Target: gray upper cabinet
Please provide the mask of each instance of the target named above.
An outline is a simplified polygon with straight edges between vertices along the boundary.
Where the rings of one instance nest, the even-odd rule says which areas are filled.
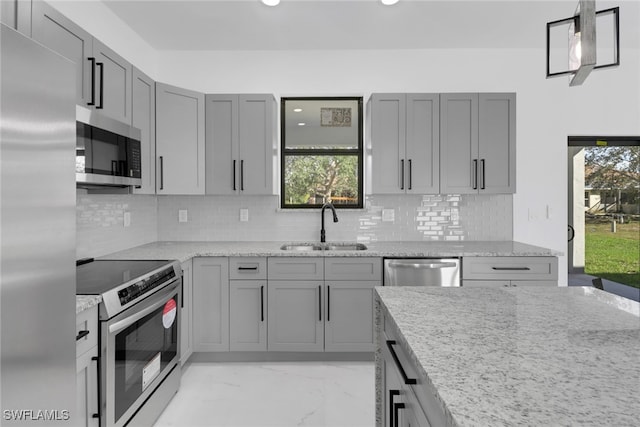
[[[41,1],[34,1],[32,13],[32,35],[34,39],[72,61],[76,65],[77,87],[76,104],[100,111],[107,116],[126,123],[131,124],[131,105],[132,65],[106,46],[45,2]]]
[[[206,95],[206,194],[227,195],[239,194],[248,195],[269,195],[274,193],[273,176],[276,147],[275,98],[270,94],[245,95],[225,94]]]
[[[93,37],[87,32],[60,13],[55,9],[43,1],[34,1],[33,5],[32,24],[32,35],[34,39],[73,62],[76,69],[76,104],[85,106],[92,101],[91,96],[92,89],[91,84],[91,74],[94,69],[89,58],[93,57]],[[95,98],[95,86],[93,94]]]
[[[100,109],[103,114],[120,121],[127,123],[131,123],[132,110],[132,65],[123,58],[101,42],[94,38],[93,45],[93,56],[96,62],[95,73],[96,109]]]
[[[440,94],[440,138],[441,192],[451,194],[500,193],[515,193],[515,93],[484,93],[482,94]]]
[[[205,186],[205,131],[204,94],[156,82],[156,154],[157,158],[156,181],[156,194],[204,194]]]
[[[427,194],[437,194],[439,190],[439,96],[435,94],[373,94],[370,99],[368,109],[370,144],[372,158],[371,191],[375,194],[402,194],[406,193]]]
[[[133,69],[132,112],[132,125],[141,130],[142,174],[142,186],[133,190],[135,194],[155,194],[156,190],[155,185],[156,150],[155,137],[156,132],[155,121],[155,82],[149,77],[136,68]]]
[[[32,0],[2,0],[0,3],[0,14],[1,22],[10,27],[30,37],[31,37],[31,24]]]

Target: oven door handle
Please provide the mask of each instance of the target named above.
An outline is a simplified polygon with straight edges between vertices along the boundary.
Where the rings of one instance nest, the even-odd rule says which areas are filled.
[[[121,320],[109,325],[108,329],[110,334],[115,334],[126,328],[154,311],[165,304],[166,304],[168,297],[177,292],[177,284],[180,282],[175,282],[175,284],[153,296],[149,298],[152,302],[143,304],[145,307]]]

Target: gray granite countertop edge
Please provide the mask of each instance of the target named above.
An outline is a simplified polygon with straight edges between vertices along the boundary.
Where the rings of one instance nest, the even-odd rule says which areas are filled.
[[[365,243],[368,249],[359,251],[341,250],[306,251],[282,250],[280,246],[297,242],[268,242],[262,241],[250,242],[213,242],[195,241],[191,242],[177,241],[159,241],[104,255],[101,259],[176,259],[183,263],[194,257],[205,256],[222,256],[226,257],[243,256],[249,256],[272,257],[277,256],[300,257],[450,257],[477,256],[560,256],[564,254],[558,251],[515,241],[479,241],[457,242],[423,242],[419,241],[401,242],[385,242]]]
[[[76,315],[97,305],[102,301],[102,297],[98,295],[76,295]]]

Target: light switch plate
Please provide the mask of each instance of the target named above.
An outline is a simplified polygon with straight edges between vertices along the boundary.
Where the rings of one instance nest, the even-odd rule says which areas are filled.
[[[179,216],[178,220],[183,223],[188,222],[188,211],[186,210],[179,210]]]
[[[395,210],[393,209],[383,209],[382,212],[382,221],[385,222],[393,222],[395,218]]]
[[[127,211],[125,211],[123,217],[123,226],[126,227],[130,227],[131,223],[131,213]]]
[[[249,211],[247,208],[244,208],[240,209],[240,221],[243,222],[248,222],[249,218]]]

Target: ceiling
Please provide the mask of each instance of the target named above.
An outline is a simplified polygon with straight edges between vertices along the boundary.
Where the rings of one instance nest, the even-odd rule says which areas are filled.
[[[292,50],[466,48],[543,48],[545,41],[545,22],[572,16],[578,1],[511,0],[493,1],[469,0],[402,0],[394,6],[384,6],[377,0],[282,0],[279,6],[269,7],[256,0],[102,0],[112,11],[156,50]],[[636,17],[631,21],[634,25],[635,47],[639,47],[638,15],[640,0],[622,0],[613,5],[609,2],[597,2],[598,10],[624,3],[626,7],[632,7]],[[621,9],[621,20],[626,18]]]

